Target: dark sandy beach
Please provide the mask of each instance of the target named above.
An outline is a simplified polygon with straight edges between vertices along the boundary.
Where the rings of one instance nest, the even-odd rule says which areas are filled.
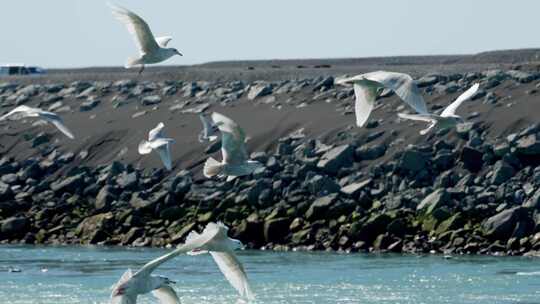
[[[58,111],[77,138],[71,141],[51,126],[32,126],[32,122],[10,121],[0,123],[0,239],[4,242],[47,243],[89,243],[155,246],[180,243],[188,230],[203,227],[206,222],[220,220],[231,226],[232,234],[253,248],[360,251],[429,252],[535,255],[540,248],[540,170],[535,169],[540,160],[539,115],[539,50],[518,50],[454,56],[425,56],[385,58],[226,62],[193,66],[149,68],[141,75],[119,68],[94,68],[70,70],[52,70],[45,76],[0,78],[0,114],[20,103]],[[480,91],[457,111],[469,122],[456,130],[419,135],[425,124],[399,120],[396,113],[412,111],[394,95],[381,98],[366,128],[355,127],[352,89],[335,86],[333,78],[377,70],[408,72],[417,80],[431,112],[442,109],[475,82],[481,83]],[[226,114],[243,127],[249,139],[248,149],[267,169],[231,182],[205,179],[201,173],[208,146],[196,140],[201,127],[195,108]],[[139,156],[136,146],[159,121],[165,124],[164,134],[177,140],[172,147],[173,171],[164,172],[157,154]]]

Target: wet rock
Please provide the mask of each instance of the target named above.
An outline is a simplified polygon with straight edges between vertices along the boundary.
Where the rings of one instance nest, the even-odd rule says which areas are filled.
[[[79,236],[83,242],[86,242],[94,244],[106,240],[110,235],[111,231],[113,231],[114,223],[114,215],[111,212],[107,213],[103,213],[88,217],[83,220],[77,227],[74,233]]]
[[[132,227],[122,238],[122,244],[127,245],[131,244],[137,239],[144,236],[144,229],[139,227]]]
[[[264,233],[265,241],[268,243],[272,242],[273,243],[284,243],[285,239],[289,232],[289,228],[290,220],[287,218],[276,218],[265,221],[264,226]]]
[[[22,235],[26,232],[29,222],[27,218],[21,217],[12,217],[7,219],[0,221],[0,239],[10,238]]]
[[[373,241],[377,236],[384,233],[388,224],[392,221],[391,217],[384,213],[380,214],[373,215],[363,224],[356,234],[355,234],[354,230],[350,232],[353,233],[353,237],[360,240],[365,241],[369,243]]]

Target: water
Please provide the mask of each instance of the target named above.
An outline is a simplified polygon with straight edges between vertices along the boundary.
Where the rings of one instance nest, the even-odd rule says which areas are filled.
[[[284,253],[248,251],[238,253],[246,268],[259,303],[453,303],[540,303],[540,259],[509,257],[457,257],[445,260],[442,256],[348,255],[326,253]],[[40,247],[0,246],[0,303],[45,303],[49,304],[76,303],[108,303],[111,287],[128,267],[136,269],[148,261],[166,252],[167,250],[90,247]],[[183,303],[235,303],[238,299],[236,293],[220,273],[209,255],[181,256],[160,267],[156,272],[177,281],[175,288]],[[150,294],[139,298],[141,303],[158,303]],[[21,268],[21,273],[8,272],[9,267]]]

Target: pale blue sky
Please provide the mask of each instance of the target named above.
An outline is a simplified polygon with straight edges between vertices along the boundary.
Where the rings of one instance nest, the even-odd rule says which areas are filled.
[[[243,0],[210,0],[174,1],[110,0],[114,3],[127,7],[145,18],[156,35],[170,34],[175,38],[170,44],[184,53],[184,57],[175,57],[166,64],[190,64],[221,60],[386,56],[393,55],[456,54],[500,49],[540,47],[538,31],[538,16],[540,1],[534,0],[509,1],[505,0],[449,0],[445,1],[425,0],[384,0],[378,1],[340,0],[275,0],[271,1]],[[39,65],[46,67],[122,66],[128,56],[136,54],[136,49],[125,28],[113,18],[104,0],[2,0],[0,6],[0,63],[14,62]]]

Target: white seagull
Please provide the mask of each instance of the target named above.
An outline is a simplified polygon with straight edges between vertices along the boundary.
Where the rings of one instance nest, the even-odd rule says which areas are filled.
[[[189,252],[197,248],[204,243],[197,243],[195,239],[193,242],[186,241],[186,243],[171,252],[153,260],[144,265],[140,270],[133,274],[130,268],[125,272],[117,283],[112,286],[111,301],[112,304],[135,304],[137,300],[138,295],[144,294],[151,292],[163,304],[180,304],[180,300],[174,290],[170,285],[176,283],[165,277],[161,276],[154,276],[150,274],[160,265],[181,254]]]
[[[440,115],[426,113],[424,114],[411,114],[399,113],[398,116],[402,118],[412,120],[429,122],[430,124],[427,128],[420,131],[420,134],[423,135],[427,134],[430,130],[436,126],[440,129],[447,129],[455,127],[458,123],[462,123],[465,121],[461,117],[455,114],[458,107],[464,102],[472,97],[476,93],[479,88],[479,84],[477,83],[463,93],[453,102],[442,111]]]
[[[172,164],[170,152],[170,145],[176,141],[173,139],[164,137],[163,131],[164,125],[161,121],[154,129],[150,130],[148,136],[148,140],[142,140],[139,144],[138,148],[138,152],[143,155],[151,153],[153,149],[158,153],[163,163],[167,170],[172,170]]]
[[[223,176],[227,176],[229,181],[239,176],[249,175],[258,168],[264,166],[260,163],[249,159],[245,143],[246,139],[244,131],[231,119],[215,111],[212,115],[212,121],[217,126],[221,133],[222,143],[221,142],[222,158],[223,158],[221,163],[211,157],[206,160],[203,171],[204,176],[208,178],[218,175]]]
[[[0,117],[0,121],[8,119],[17,120],[24,118],[38,118],[47,122],[51,123],[59,130],[65,135],[71,139],[75,139],[73,133],[67,128],[63,122],[62,118],[58,115],[52,112],[42,110],[42,109],[21,105],[12,110],[6,114]]]
[[[238,240],[232,239],[227,236],[228,229],[223,223],[208,223],[201,234],[192,231],[186,238],[186,243],[190,243],[197,244],[197,248],[187,254],[194,255],[210,253],[219,268],[229,282],[238,292],[242,298],[249,300],[253,300],[254,296],[249,285],[246,273],[243,266],[234,253],[234,250],[243,248],[242,243]]]
[[[373,72],[359,75],[353,77],[336,80],[336,84],[344,85],[348,85],[352,84],[354,89],[356,99],[355,104],[355,108],[356,122],[357,126],[362,127],[367,121],[374,106],[379,90],[386,89],[392,89],[402,100],[408,104],[418,112],[423,114],[427,113],[427,108],[423,98],[419,90],[411,76],[401,73],[382,71]]]
[[[115,17],[125,25],[130,33],[134,38],[140,53],[138,57],[129,57],[125,67],[129,68],[140,65],[139,75],[144,69],[145,64],[152,64],[164,61],[175,55],[183,56],[176,48],[167,48],[167,44],[173,39],[170,36],[154,37],[147,23],[138,15],[124,8],[113,5],[109,3]]]
[[[216,135],[219,130],[218,128],[208,116],[203,113],[202,112],[199,116],[199,117],[202,123],[203,127],[198,137],[199,142],[203,143],[206,142],[210,142],[214,141],[219,137]]]

